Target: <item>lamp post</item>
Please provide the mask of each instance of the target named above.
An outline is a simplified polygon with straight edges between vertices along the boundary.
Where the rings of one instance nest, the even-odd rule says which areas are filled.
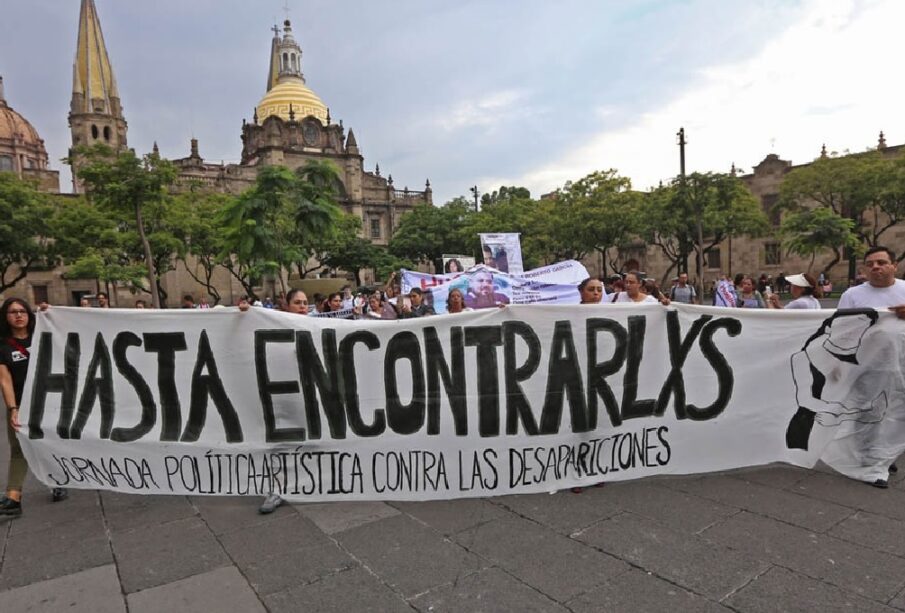
[[[476,185],[468,189],[473,194],[474,202],[474,209],[477,213],[479,209],[479,197],[480,193],[477,185]]]
[[[703,273],[704,275],[703,249],[702,212],[698,203],[694,210],[695,219],[697,247],[696,251],[697,271],[697,293],[703,304],[704,290]],[[677,141],[680,151],[680,187],[683,199],[687,197],[686,184],[685,155],[685,148],[686,142],[684,127],[680,127],[677,136]]]

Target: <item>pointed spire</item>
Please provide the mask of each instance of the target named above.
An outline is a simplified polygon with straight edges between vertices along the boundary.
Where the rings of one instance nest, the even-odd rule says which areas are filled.
[[[159,156],[159,149],[157,141],[155,141],[157,140],[153,141],[152,154],[156,156]]]
[[[253,122],[256,126],[258,123],[258,119],[257,108],[255,108],[253,116]]]
[[[430,183],[429,178],[427,178],[425,184],[425,192],[430,193],[428,192],[432,192],[431,184]]]
[[[375,175],[379,177],[381,176],[380,171],[379,163],[377,163],[375,167]]]
[[[7,105],[5,98],[4,88],[3,83],[3,78],[4,77],[0,76],[0,108],[6,107]]]
[[[81,5],[76,56],[73,69],[73,101],[75,106],[75,95],[81,95],[79,108],[73,108],[72,112],[91,113],[99,112],[121,117],[118,90],[104,40],[94,0],[82,0]]]
[[[357,142],[355,138],[354,133],[352,129],[350,129],[346,142],[346,148],[347,152],[352,153],[358,153],[358,149]]]
[[[327,108],[326,125],[328,125],[328,127],[331,123],[331,119],[329,107]]]
[[[388,185],[393,185],[393,179],[391,173],[388,177]]]
[[[190,157],[194,159],[200,159],[198,144],[197,138],[192,138],[190,142]]]
[[[272,40],[271,52],[266,91],[270,91],[277,82],[279,74],[280,59],[279,47],[281,40],[279,34],[280,30],[275,23],[271,30],[274,32],[274,36]]]
[[[825,143],[824,143],[821,148],[820,158],[827,158],[827,151]]]
[[[878,145],[878,149],[885,149],[887,146],[885,136],[883,131],[880,131],[879,136]]]
[[[733,161],[732,163],[730,173],[731,176],[736,176],[737,172],[736,166],[735,165]]]

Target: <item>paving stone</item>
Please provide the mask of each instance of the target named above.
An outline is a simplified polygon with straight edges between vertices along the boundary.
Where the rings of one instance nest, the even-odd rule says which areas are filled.
[[[790,490],[802,495],[811,497],[901,520],[905,520],[905,491],[893,488],[882,490],[852,479],[836,474],[831,475],[819,473],[812,473]]]
[[[252,562],[243,567],[243,572],[257,593],[263,595],[274,593],[299,585],[310,583],[336,573],[358,566],[357,562],[335,544],[312,547],[301,550],[292,550]]]
[[[614,484],[609,492],[612,503],[621,509],[656,521],[681,532],[694,533],[738,512],[738,509],[699,497],[693,496],[648,482],[649,483],[624,483]]]
[[[489,560],[543,593],[560,602],[564,602],[623,572],[630,568],[623,562],[535,523],[519,517],[512,517],[495,520],[455,535],[454,539],[463,546]]]
[[[697,593],[718,601],[770,566],[747,555],[707,541],[699,536],[684,534],[647,519],[626,513],[596,524],[575,537],[581,540]]]
[[[296,509],[300,515],[306,517],[325,533],[332,534],[370,523],[374,521],[399,514],[397,509],[385,503],[374,501],[372,502],[339,502],[299,505]]]
[[[124,592],[130,593],[179,580],[229,564],[229,560],[220,545],[201,520],[196,517],[154,526],[149,526],[113,535],[113,544]]]
[[[391,504],[401,511],[427,524],[442,534],[451,535],[491,520],[510,515],[509,511],[486,499],[467,498],[451,500],[416,502],[395,502]]]
[[[808,613],[819,611],[823,613],[845,612],[870,613],[893,613],[893,609],[881,604],[861,597],[836,587],[780,567],[774,567],[725,600],[725,604],[745,613],[772,613],[776,611]]]
[[[108,539],[101,521],[95,517],[65,523],[51,530],[12,534],[8,538],[4,564],[0,578],[0,589],[15,587],[64,576],[113,562]]]
[[[341,545],[395,590],[408,597],[428,590],[435,586],[454,581],[462,576],[476,571],[486,566],[481,559],[445,539],[440,535],[407,516],[401,514],[377,522],[335,534]]]
[[[521,582],[514,579],[499,568],[489,568],[462,578],[452,584],[438,587],[409,601],[409,603],[420,611],[428,611],[435,613],[467,611],[471,613],[493,613],[498,611],[541,612],[558,612],[567,613],[567,609]]]
[[[905,557],[905,539],[902,538],[905,522],[866,512],[859,511],[833,528],[828,534],[841,539],[901,557]]]
[[[743,512],[703,532],[706,538],[773,563],[838,586],[853,593],[885,602],[896,594],[905,579],[905,560],[851,543],[746,512]]]
[[[81,490],[69,490],[69,496],[66,500],[55,503],[51,501],[50,493],[43,486],[37,491],[25,490],[23,514],[11,524],[12,534],[18,534],[28,532],[35,532],[57,529],[66,523],[83,520],[95,519],[101,527],[103,525],[102,510],[99,503],[97,492]]]
[[[164,610],[173,613],[206,613],[214,611],[237,611],[252,613],[258,612],[265,613],[265,608],[239,571],[234,566],[218,569],[177,581],[128,595],[129,613],[157,613]]]
[[[745,481],[740,478],[721,475],[707,478],[695,483],[686,483],[682,490],[688,493],[759,514],[765,515],[822,533],[855,512],[852,508],[830,503],[776,488]]]
[[[728,609],[699,595],[690,592],[642,570],[633,570],[617,577],[567,603],[569,610],[578,613],[601,611],[672,611],[714,613],[728,613]]]
[[[214,534],[220,535],[239,530],[246,530],[295,512],[292,506],[285,504],[277,508],[276,512],[269,514],[261,514],[257,511],[263,499],[259,497],[239,496],[196,496],[189,499],[190,503],[200,515]]]
[[[220,537],[220,542],[240,568],[275,555],[293,551],[302,556],[310,548],[326,545],[332,543],[313,523],[295,513],[288,513],[248,530],[229,533]]]
[[[121,591],[115,565],[110,564],[48,580],[36,582],[26,586],[0,592],[0,601],[4,610],[9,612],[52,613],[63,611],[70,613],[125,613],[126,607]]]
[[[314,611],[321,613],[411,613],[412,609],[407,605],[403,599],[378,580],[375,576],[360,568],[356,568],[351,570],[332,575],[320,581],[272,594],[264,597],[264,602],[271,613]]]
[[[901,610],[905,610],[905,589],[903,589],[897,596],[888,602],[889,605],[897,609]]]
[[[124,494],[112,492],[101,492],[101,498],[108,527],[113,532],[117,532],[158,525],[173,521],[185,519],[196,515],[195,510],[184,496],[162,495],[146,495]]]
[[[763,467],[748,469],[742,469],[729,473],[725,473],[730,476],[739,478],[746,481],[777,488],[791,488],[809,475],[812,472],[808,469],[791,465],[780,464]]]
[[[578,495],[567,489],[551,494],[537,494],[496,497],[495,502],[524,517],[528,518],[566,535],[571,534],[592,524],[612,516],[619,512],[613,501],[613,495],[606,486],[603,487],[587,487]]]

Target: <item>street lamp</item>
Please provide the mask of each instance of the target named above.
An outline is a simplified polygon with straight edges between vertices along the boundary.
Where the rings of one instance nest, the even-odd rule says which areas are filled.
[[[473,194],[474,202],[474,209],[477,213],[479,209],[479,197],[480,193],[477,185],[476,185],[468,189]]]

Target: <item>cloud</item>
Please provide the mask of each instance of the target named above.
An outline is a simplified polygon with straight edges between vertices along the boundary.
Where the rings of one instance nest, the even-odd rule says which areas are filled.
[[[450,132],[464,128],[483,127],[493,126],[503,121],[523,118],[534,111],[523,104],[528,95],[523,91],[512,89],[495,92],[478,98],[459,100],[435,118],[437,124],[444,130]]]
[[[598,169],[615,168],[633,180],[634,187],[644,189],[678,174],[678,148],[674,137],[680,126],[687,130],[687,171],[728,171],[732,163],[749,169],[774,149],[782,157],[801,164],[816,158],[824,141],[829,149],[858,151],[876,145],[877,134],[885,127],[889,143],[900,143],[905,135],[890,132],[900,120],[905,84],[890,71],[898,56],[899,29],[905,21],[905,3],[893,0],[864,3],[853,0],[833,3],[814,1],[804,4],[797,19],[753,56],[743,60],[703,67],[689,81],[686,87],[658,108],[637,116],[622,128],[590,130],[583,144],[549,162],[512,177],[486,177],[481,181],[488,185],[505,184],[525,185],[534,193],[546,192]],[[615,111],[602,104],[597,117],[601,119]]]

